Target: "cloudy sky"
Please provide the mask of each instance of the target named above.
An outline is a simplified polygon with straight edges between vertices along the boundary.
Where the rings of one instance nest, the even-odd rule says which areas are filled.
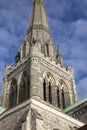
[[[62,55],[63,53],[63,61],[65,66],[70,65],[74,68],[74,70],[76,85],[79,99],[84,97],[87,96],[87,0],[44,0],[48,21],[52,37],[54,42],[56,46],[60,44]],[[2,84],[2,80],[4,72],[4,65],[7,64],[13,64],[14,62],[14,58],[16,54],[18,48],[23,42],[23,41],[26,31],[29,19],[30,12],[33,0],[0,0],[0,88],[1,88]],[[1,89],[0,89],[0,93],[1,93]]]

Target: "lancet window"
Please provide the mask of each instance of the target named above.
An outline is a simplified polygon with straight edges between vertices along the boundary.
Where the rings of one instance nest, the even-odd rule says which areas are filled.
[[[44,78],[43,87],[43,97],[46,102],[46,80]]]
[[[52,89],[51,91],[52,87],[51,89],[51,83],[49,81],[48,89],[49,101],[52,105]]]
[[[10,89],[9,102],[9,106],[10,108],[16,106],[17,102],[17,83],[16,79],[13,79],[11,83]]]
[[[60,91],[58,86],[57,89],[57,104],[59,105],[57,105],[60,109]]]
[[[50,73],[46,73],[44,76],[43,85],[43,99],[48,102],[52,104],[52,91],[54,80],[51,74]]]
[[[21,103],[26,100],[29,99],[29,77],[27,72],[24,72],[21,79],[19,89],[19,103]]]
[[[64,110],[65,107],[65,101],[64,90],[62,89],[61,97],[62,99],[62,106]]]
[[[58,85],[57,92],[57,97],[58,107],[62,109],[63,109],[70,105],[70,94],[67,86],[63,80],[59,80],[58,83],[57,87]]]

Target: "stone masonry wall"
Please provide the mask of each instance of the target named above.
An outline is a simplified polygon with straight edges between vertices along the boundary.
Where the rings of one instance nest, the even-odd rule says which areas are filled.
[[[29,102],[28,104],[24,103],[25,104],[22,104],[16,107],[6,111],[6,112],[1,115],[0,116],[0,130],[21,130],[22,124],[26,119],[28,112],[30,108]]]
[[[62,118],[56,114],[52,114],[54,113],[47,111],[49,110],[45,110],[45,109],[32,104],[31,108],[32,106],[32,110],[33,108],[36,112],[37,110],[37,112],[41,117],[41,118],[40,120],[37,116],[36,121],[36,130],[72,130],[70,129],[74,130],[75,128],[79,128],[79,125],[72,121],[72,122],[68,120],[63,117]]]
[[[73,119],[74,118],[69,117],[62,113],[57,109],[56,108],[52,108],[52,107],[38,101],[33,99],[32,99],[30,100],[29,100],[22,104],[12,109],[8,110],[1,115],[0,118],[0,130],[71,130],[71,127],[74,130],[74,127],[76,127],[78,128],[84,125],[84,124],[78,121]]]

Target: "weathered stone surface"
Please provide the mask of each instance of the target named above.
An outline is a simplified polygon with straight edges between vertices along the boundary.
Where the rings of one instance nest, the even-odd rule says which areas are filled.
[[[8,110],[1,115],[0,118],[0,130],[52,130],[56,129],[63,130],[70,130],[70,127],[74,128],[75,127],[79,128],[80,127],[84,125],[84,124],[64,114],[57,109],[56,111],[56,108],[49,107],[49,106],[44,104],[39,101],[32,99],[30,100],[29,100],[16,107],[9,110]]]
[[[54,45],[51,38],[50,33],[47,32],[49,29],[46,17],[43,1],[39,0],[34,0],[31,14],[30,23],[28,27],[28,32],[25,37],[24,43],[22,45],[18,50],[18,55],[19,55],[17,60],[15,64],[11,66],[12,65],[7,65],[5,68],[5,73],[3,83],[3,87],[2,106],[3,106],[7,108],[11,108],[32,97],[41,98],[39,99],[44,100],[46,97],[46,101],[61,109],[65,108],[70,105],[74,103],[77,99],[75,83],[74,79],[73,70],[71,67],[64,67],[62,63],[62,55],[59,50],[58,52],[57,59],[56,58],[55,46]],[[43,85],[45,80],[45,86]],[[31,31],[29,31],[30,29],[31,27]],[[46,87],[45,89],[43,88]]]
[[[64,67],[62,61],[62,54],[58,53],[58,56],[56,56],[56,50],[51,37],[49,30],[48,23],[46,17],[43,1],[41,0],[34,0],[33,3],[30,21],[27,32],[25,37],[24,42],[18,50],[18,52],[16,58],[16,63],[13,65],[7,65],[5,68],[5,72],[3,82],[3,89],[2,106],[6,107],[8,110],[1,115],[0,116],[0,130],[69,130],[72,128],[77,127],[77,128],[83,125],[85,125],[84,124],[62,113],[61,110],[74,103],[77,99],[75,83],[74,79],[73,70],[71,67]]]
[[[84,99],[80,101],[79,101],[78,105],[77,105],[70,110],[65,113],[72,117],[85,123],[87,123],[87,98],[86,98]],[[81,102],[83,103],[80,103]]]

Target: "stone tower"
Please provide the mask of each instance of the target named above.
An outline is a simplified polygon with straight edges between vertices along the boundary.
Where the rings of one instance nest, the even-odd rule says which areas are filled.
[[[3,81],[3,89],[2,106],[6,107],[7,108],[12,108],[19,104],[20,104],[31,98],[45,102],[54,106],[60,109],[63,109],[77,101],[76,89],[75,86],[73,71],[71,67],[64,67],[63,63],[62,62],[62,55],[60,51],[60,48],[58,48],[58,52],[56,55],[55,48],[55,47],[51,38],[51,37],[47,20],[43,2],[42,0],[34,0],[33,3],[31,13],[30,20],[24,42],[18,50],[17,54],[15,58],[15,64],[13,65],[6,65],[5,68],[5,73]]]

